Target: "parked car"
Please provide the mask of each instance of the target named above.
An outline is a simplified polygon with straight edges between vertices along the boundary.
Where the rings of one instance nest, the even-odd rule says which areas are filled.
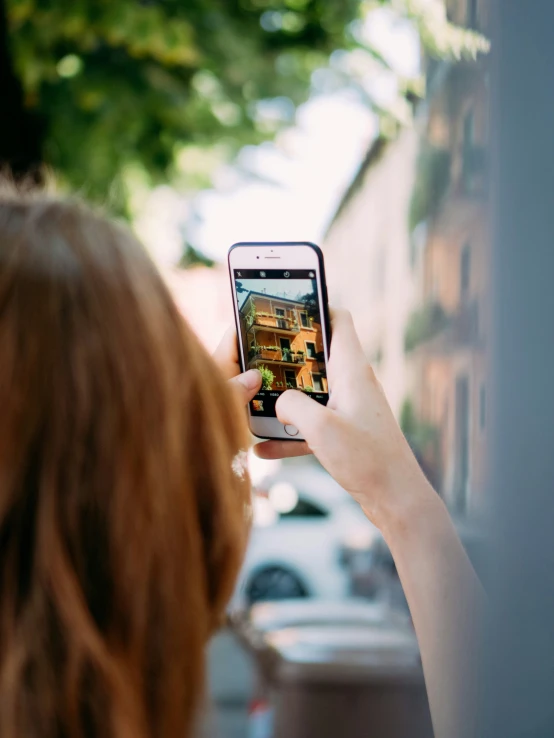
[[[232,607],[248,606],[257,602],[312,597],[334,600],[348,596],[350,589],[350,577],[341,553],[346,545],[366,549],[371,546],[376,530],[353,500],[325,471],[311,463],[303,465],[284,466],[281,470],[258,485],[253,500],[254,512],[253,531],[233,602]]]

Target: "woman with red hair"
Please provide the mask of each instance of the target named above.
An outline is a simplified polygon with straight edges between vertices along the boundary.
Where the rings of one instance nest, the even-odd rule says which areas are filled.
[[[0,195],[0,735],[4,738],[186,738],[192,735],[204,684],[204,647],[223,617],[245,551],[250,521],[250,491],[243,461],[249,440],[243,407],[259,389],[262,377],[255,371],[239,375],[234,334],[229,334],[212,361],[182,318],[148,255],[128,232],[75,203]],[[329,372],[332,400],[326,409],[299,392],[286,392],[277,404],[280,419],[298,426],[309,444],[268,442],[257,447],[266,459],[312,451],[382,530],[396,558],[419,637],[437,736],[452,736],[457,719],[454,668],[464,664],[458,646],[472,637],[478,586],[441,503],[417,465],[366,362],[348,315],[336,314]]]

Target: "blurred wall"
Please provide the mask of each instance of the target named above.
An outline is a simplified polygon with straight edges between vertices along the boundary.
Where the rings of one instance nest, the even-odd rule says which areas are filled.
[[[366,354],[373,364],[393,409],[398,414],[413,382],[404,352],[406,322],[420,291],[422,275],[412,257],[412,243],[409,232],[408,219],[418,148],[418,135],[415,129],[404,129],[396,141],[377,140],[370,150],[328,230],[323,246],[331,305],[344,307],[351,311]]]
[[[228,271],[226,265],[218,265],[214,267],[204,267],[200,266],[185,270],[177,268],[162,268],[162,275],[173,295],[180,310],[202,342],[210,352],[214,351],[227,328],[234,325],[233,304]]]

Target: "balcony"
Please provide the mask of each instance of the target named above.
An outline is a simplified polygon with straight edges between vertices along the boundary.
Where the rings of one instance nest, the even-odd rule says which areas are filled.
[[[250,349],[248,356],[249,366],[254,367],[261,363],[284,365],[289,366],[291,365],[299,367],[306,365],[305,355],[302,353],[284,350],[272,347],[259,347],[256,349]]]
[[[454,313],[447,314],[438,303],[431,303],[413,314],[408,325],[405,338],[405,349],[407,354],[419,349],[428,355],[449,355],[460,349],[477,349],[484,348],[479,325],[479,307],[478,300],[474,299],[467,302],[462,303]]]
[[[250,314],[247,317],[246,322],[249,330],[270,330],[276,333],[284,335],[297,335],[300,331],[300,326],[295,318],[280,316],[268,313],[257,312],[254,315]]]

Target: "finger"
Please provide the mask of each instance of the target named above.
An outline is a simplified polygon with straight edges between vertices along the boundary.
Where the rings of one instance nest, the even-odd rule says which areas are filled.
[[[306,442],[302,441],[297,442],[291,441],[285,441],[271,440],[262,442],[254,446],[254,452],[259,458],[269,460],[288,458],[310,455],[312,453]]]
[[[359,376],[364,368],[368,367],[368,361],[365,355],[356,331],[350,311],[334,309],[332,313],[332,338],[328,370],[330,386],[340,377],[353,378]]]
[[[238,394],[241,402],[245,405],[252,400],[261,388],[262,381],[262,377],[260,373],[257,369],[252,369],[229,380],[230,384]]]
[[[284,424],[294,425],[298,429],[309,445],[313,447],[312,439],[315,439],[318,432],[321,428],[328,420],[329,410],[299,390],[288,390],[281,395],[277,401],[276,406],[276,411],[279,421]]]
[[[241,372],[239,360],[237,337],[236,331],[234,327],[229,327],[225,333],[222,339],[213,355],[213,357],[226,379],[230,379],[235,377]]]

